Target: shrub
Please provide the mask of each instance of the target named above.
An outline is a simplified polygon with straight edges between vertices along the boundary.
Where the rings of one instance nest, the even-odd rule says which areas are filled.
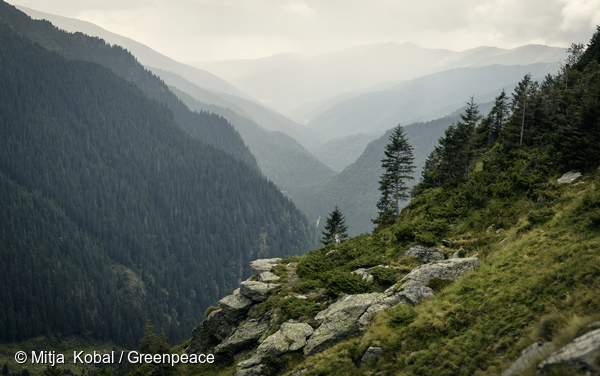
[[[397,270],[390,268],[385,268],[377,267],[372,270],[371,273],[373,277],[375,282],[382,286],[390,286],[397,282]]]
[[[349,294],[358,294],[368,292],[371,290],[370,285],[364,281],[361,276],[352,274],[348,272],[336,270],[329,275],[325,284],[325,288],[328,295],[336,297],[344,293]]]

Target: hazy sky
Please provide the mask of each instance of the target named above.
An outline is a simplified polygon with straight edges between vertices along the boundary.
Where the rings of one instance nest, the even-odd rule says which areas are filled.
[[[112,32],[129,37],[177,60],[187,62],[210,60],[256,58],[283,52],[293,52],[312,55],[372,42],[411,42],[427,48],[445,48],[458,51],[484,45],[510,48],[532,43],[566,47],[572,42],[587,43],[600,21],[600,0],[363,0],[7,0],[14,5],[21,5],[41,11],[84,20],[94,23]]]

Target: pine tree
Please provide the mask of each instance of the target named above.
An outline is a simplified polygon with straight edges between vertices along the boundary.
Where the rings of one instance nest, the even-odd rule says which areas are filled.
[[[344,216],[336,205],[334,211],[330,213],[326,221],[325,228],[326,232],[324,231],[322,232],[323,236],[321,243],[326,245],[331,244],[338,244],[348,238],[347,229]]]
[[[413,175],[415,168],[413,161],[413,148],[407,141],[405,132],[402,126],[398,125],[392,132],[390,138],[390,142],[386,145],[385,156],[387,157],[381,160],[384,171],[379,182],[380,185],[381,197],[377,205],[379,216],[373,223],[384,224],[390,223],[400,214],[400,201],[408,199],[410,196],[408,192],[407,180],[414,179]]]

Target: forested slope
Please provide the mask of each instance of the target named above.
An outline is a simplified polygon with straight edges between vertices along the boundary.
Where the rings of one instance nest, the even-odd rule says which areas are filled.
[[[59,30],[47,21],[33,20],[28,16],[7,3],[0,1],[0,23],[7,23],[20,34],[38,43],[46,49],[57,52],[65,58],[96,62],[112,70],[119,75],[136,84],[147,96],[167,105],[172,111],[178,124],[192,136],[217,147],[244,161],[250,165],[256,166],[256,162],[253,156],[245,145],[241,137],[229,123],[222,117],[206,113],[196,113],[189,110],[168,88],[160,79],[147,70],[126,50],[119,46],[106,44],[104,40],[79,33],[72,34]]]
[[[202,316],[206,308],[249,274],[248,264],[253,258],[303,253],[314,244],[313,233],[304,216],[256,169],[216,148],[194,139],[181,130],[170,108],[146,97],[140,89],[98,64],[66,59],[31,42],[5,24],[0,24],[0,180],[1,187],[0,224],[0,301],[0,340],[15,341],[43,334],[74,334],[97,339],[109,339],[135,348],[147,318],[152,318],[174,341],[186,335]]]

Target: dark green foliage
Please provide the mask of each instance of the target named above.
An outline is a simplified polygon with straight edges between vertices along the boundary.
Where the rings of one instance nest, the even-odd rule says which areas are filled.
[[[389,268],[376,267],[371,271],[371,275],[372,275],[375,282],[381,286],[386,287],[390,286],[394,284],[398,281],[398,277],[395,269]]]
[[[312,302],[305,300],[292,296],[281,301],[280,307],[285,316],[292,319],[298,319],[302,318],[304,321],[312,319],[321,309],[318,305]]]
[[[278,188],[245,163],[184,133],[177,124],[170,109],[146,97],[138,88],[98,64],[67,60],[20,37],[4,23],[0,23],[0,190],[0,299],[3,303],[0,323],[0,340],[15,341],[46,334],[81,335],[131,346],[142,336],[145,318],[152,318],[171,340],[181,340],[197,324],[206,308],[233,287],[234,281],[250,276],[249,261],[256,258],[300,254],[313,245],[314,234],[306,220]]]
[[[292,291],[299,293],[306,293],[314,290],[318,288],[322,287],[322,282],[319,280],[306,280],[308,281],[303,281],[296,284],[292,287]]]
[[[534,210],[530,211],[527,215],[527,219],[533,224],[542,224],[546,222],[551,219],[552,219],[555,213],[553,209],[551,208],[542,208],[544,209]]]
[[[378,218],[373,222],[382,225],[393,223],[394,219],[399,216],[400,210],[400,201],[407,200],[410,196],[408,192],[409,188],[407,184],[407,180],[414,180],[413,174],[415,169],[413,153],[413,148],[408,142],[406,138],[406,134],[402,126],[398,125],[392,132],[384,152],[385,158],[381,160],[381,165],[384,171],[379,182],[379,189],[381,196],[377,204],[378,214]]]
[[[64,370],[55,366],[46,366],[43,371],[42,374],[42,376],[63,376],[64,374]]]
[[[337,270],[330,272],[325,283],[326,292],[332,297],[337,297],[343,293],[350,294],[359,294],[371,291],[371,288],[369,284],[362,280],[362,276],[353,274],[346,271]]]
[[[345,224],[345,219],[343,215],[339,209],[336,204],[336,206],[333,212],[331,212],[326,220],[325,229],[326,231],[322,231],[323,237],[321,243],[326,245],[331,244],[338,244],[348,239],[347,229],[349,228]]]
[[[132,82],[150,98],[166,105],[173,113],[176,121],[179,126],[193,137],[221,149],[252,166],[256,167],[256,161],[238,133],[223,117],[205,112],[192,112],[168,89],[167,85],[145,68],[126,50],[119,46],[106,44],[104,40],[96,37],[90,37],[79,32],[73,34],[65,32],[53,26],[50,22],[43,20],[32,20],[26,15],[4,1],[0,1],[0,23],[8,24],[22,35],[38,43],[46,49],[56,52],[67,59],[88,61],[101,64],[127,80]]]
[[[411,222],[400,224],[397,228],[396,232],[394,233],[397,241],[402,244],[406,244],[414,241],[419,244],[434,246],[441,238],[447,229],[448,227],[448,223],[446,219],[438,218],[432,219],[426,218],[424,219],[416,219]]]

